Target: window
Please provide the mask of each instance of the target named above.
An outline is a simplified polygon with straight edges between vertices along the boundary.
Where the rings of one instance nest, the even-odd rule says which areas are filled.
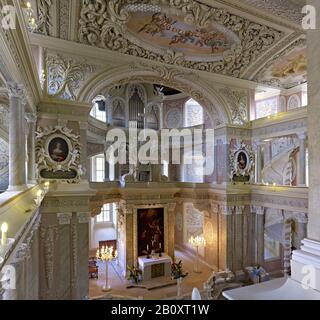
[[[92,157],[91,167],[92,165],[92,181],[99,182],[103,182],[105,179],[105,159],[103,154]]]
[[[191,99],[186,102],[185,107],[185,125],[186,127],[190,127],[194,126],[201,125],[204,123],[204,118],[203,109],[201,105],[199,103],[192,99]]]
[[[277,113],[278,111],[278,101],[277,97],[273,98],[259,101],[256,101],[256,119],[257,119],[269,116]]]
[[[97,223],[101,223],[112,222],[112,217],[111,213],[112,209],[112,204],[105,204],[102,208],[101,212],[97,217]]]
[[[96,218],[96,222],[100,224],[110,224],[115,225],[116,221],[116,217],[117,205],[116,203],[109,203],[103,205],[101,212]]]
[[[94,103],[94,105],[92,109],[91,110],[90,115],[98,120],[103,121],[101,122],[106,122],[106,112],[104,111],[100,111],[98,107],[98,104],[96,103]]]

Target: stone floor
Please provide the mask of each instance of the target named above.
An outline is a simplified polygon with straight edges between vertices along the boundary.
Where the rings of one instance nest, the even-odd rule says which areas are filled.
[[[166,287],[157,289],[149,290],[142,288],[125,288],[128,284],[127,280],[123,278],[115,262],[109,265],[109,284],[112,288],[112,294],[132,298],[138,298],[147,300],[171,299],[177,295],[177,286],[173,285]],[[202,272],[198,273],[193,272],[195,259],[192,257],[180,251],[175,250],[176,261],[182,260],[184,271],[190,273],[183,281],[182,288],[184,294],[190,294],[195,286],[200,290],[202,290],[204,282],[208,279],[212,272],[212,270],[207,266],[200,263],[200,265]],[[105,264],[100,262],[99,263],[99,279],[89,279],[89,294],[91,299],[103,296],[104,294],[101,289],[105,282]]]

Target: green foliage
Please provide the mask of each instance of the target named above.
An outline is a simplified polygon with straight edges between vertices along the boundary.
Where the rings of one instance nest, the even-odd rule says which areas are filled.
[[[183,272],[182,262],[181,259],[178,263],[174,262],[171,266],[171,274],[173,278],[173,279],[177,279],[186,277],[189,274]]]
[[[140,276],[142,273],[142,271],[138,268],[134,266],[127,266],[128,274],[127,280],[129,280],[135,283],[136,284],[138,284],[140,280]]]

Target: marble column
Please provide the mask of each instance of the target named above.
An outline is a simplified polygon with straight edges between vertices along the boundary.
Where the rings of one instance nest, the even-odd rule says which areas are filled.
[[[85,180],[88,180],[89,176],[89,167],[87,167],[87,133],[88,123],[86,122],[80,122],[80,141],[81,149],[80,164],[82,168],[83,174],[81,178]]]
[[[11,191],[21,190],[25,189],[27,184],[25,163],[26,159],[25,136],[25,106],[26,102],[24,89],[22,85],[12,82],[8,82],[7,87],[10,99],[9,118],[9,142],[10,140],[9,149],[9,186],[8,190]]]
[[[119,181],[120,179],[120,166],[118,161],[115,165],[114,163],[114,181]]]
[[[168,238],[166,239],[167,243],[167,252],[166,252],[173,260],[173,262],[175,258],[174,254],[175,236],[175,211],[176,203],[169,203],[167,207],[167,226],[168,230],[167,232]],[[166,248],[166,243],[165,246]]]
[[[77,286],[73,298],[79,300],[87,300],[89,293],[88,270],[87,262],[88,264],[89,250],[89,228],[90,212],[77,212],[77,222],[73,221],[77,227],[77,236],[73,238],[73,249],[76,253],[76,261],[73,263],[76,269],[76,276]]]
[[[108,158],[107,160],[107,156],[106,152],[108,149],[110,145],[110,143],[106,142],[105,141],[104,148],[105,152],[104,150],[105,167],[105,176],[104,181],[106,182],[110,181],[110,164]]]
[[[35,150],[35,138],[36,126],[37,118],[36,114],[31,113],[27,113],[26,115],[26,119],[28,124],[27,147],[28,157],[28,183],[33,184],[37,183],[36,182],[36,170],[35,165],[36,167]]]
[[[295,216],[295,230],[296,238],[294,242],[294,245],[296,249],[300,249],[302,243],[300,242],[307,237],[307,227],[308,219],[307,214],[303,213],[299,213],[299,214]]]
[[[106,158],[106,154],[104,152],[105,158],[105,177],[104,181],[106,182],[110,181],[110,165]]]
[[[258,140],[255,142],[256,146],[256,183],[259,184],[261,183],[261,175],[263,167],[262,166],[262,142],[259,140]]]
[[[298,182],[300,186],[305,186],[306,184],[306,134],[304,133],[300,133],[302,134],[298,134],[299,142],[299,182]]]
[[[256,241],[257,245],[256,250],[256,260],[258,264],[263,265],[264,265],[264,226],[265,216],[264,218],[265,211],[264,207],[255,207],[256,219]]]
[[[287,275],[290,273],[290,262],[291,258],[292,238],[292,219],[288,218],[290,219],[285,219],[283,227],[283,241],[284,239],[283,247],[283,260],[284,274]]]

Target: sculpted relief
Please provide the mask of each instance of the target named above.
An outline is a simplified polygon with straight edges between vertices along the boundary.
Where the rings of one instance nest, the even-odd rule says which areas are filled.
[[[165,63],[179,65],[188,68],[239,77],[252,61],[278,41],[283,36],[282,32],[232,14],[224,9],[216,8],[201,4],[193,0],[187,1],[158,0],[152,1],[141,1],[125,0],[95,1],[83,0],[80,13],[78,37],[79,42],[102,48],[110,49],[115,51]]]

